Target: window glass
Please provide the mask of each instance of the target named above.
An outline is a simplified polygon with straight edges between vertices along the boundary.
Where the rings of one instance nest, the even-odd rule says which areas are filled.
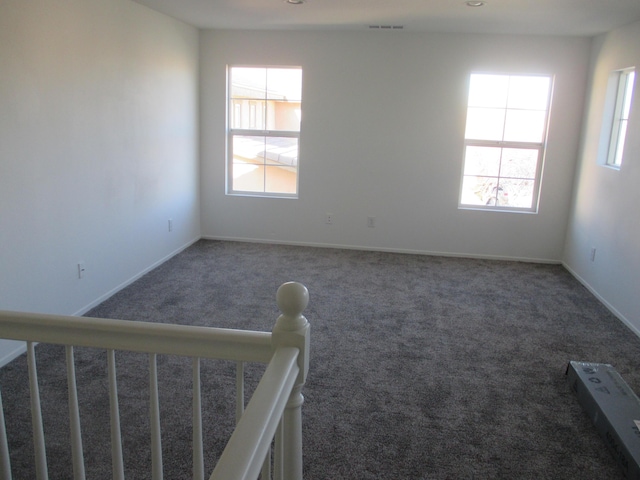
[[[631,109],[635,76],[635,69],[627,69],[614,72],[614,76],[616,81],[615,100],[612,104],[613,106],[613,115],[607,160],[607,164],[614,167],[619,168],[622,163],[627,130],[628,121]]]
[[[296,197],[298,192],[298,167],[301,114],[301,98],[302,70],[297,67],[229,67],[229,87],[228,130],[229,134],[228,145],[229,155],[227,169],[228,174],[227,193],[272,196]]]
[[[493,75],[473,74],[470,79],[469,98],[465,136],[464,166],[460,197],[460,206],[488,209],[523,211],[535,211],[541,175],[541,164],[545,140],[552,78],[545,76]]]

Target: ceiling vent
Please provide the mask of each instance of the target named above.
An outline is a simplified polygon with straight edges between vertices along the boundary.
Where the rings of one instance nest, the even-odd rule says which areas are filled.
[[[400,30],[404,28],[404,26],[402,25],[369,25],[368,29],[378,30],[376,29],[385,30]]]

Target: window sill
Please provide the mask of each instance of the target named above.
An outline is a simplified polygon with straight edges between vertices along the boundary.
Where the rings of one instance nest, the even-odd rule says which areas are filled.
[[[507,213],[526,214],[538,214],[537,210],[513,208],[503,207],[505,208],[494,208],[496,207],[488,208],[480,206],[464,205],[458,205],[458,210],[478,211],[487,212]]]
[[[263,198],[266,199],[294,199],[294,200],[299,198],[297,194],[287,194],[277,193],[271,194],[260,192],[227,192],[225,196],[238,197]]]

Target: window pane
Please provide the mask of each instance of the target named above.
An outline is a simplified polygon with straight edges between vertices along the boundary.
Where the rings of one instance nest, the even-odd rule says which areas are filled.
[[[271,193],[284,193],[295,194],[296,192],[297,176],[297,167],[275,166],[265,166],[265,191]]]
[[[265,121],[266,101],[243,99],[234,99],[229,110],[230,117],[230,125],[236,129],[254,129],[265,130]]]
[[[266,121],[266,130],[289,131],[299,131],[300,127],[301,113],[300,102],[276,101],[271,100],[267,102]]]
[[[533,208],[534,180],[502,179],[500,180],[501,196],[499,205],[520,208],[528,208],[526,209]]]
[[[622,120],[620,123],[617,141],[614,159],[612,164],[616,166],[621,166],[622,158],[623,156],[624,146],[626,138],[627,122],[626,120]]]
[[[253,192],[288,193],[296,193],[298,154],[298,138],[289,137],[251,136],[233,135],[232,190]]]
[[[265,68],[243,67],[232,67],[231,72],[231,98],[241,98],[266,99],[267,77]]]
[[[267,71],[267,98],[276,100],[301,101],[302,72],[301,69],[289,68],[269,68]]]
[[[461,204],[467,205],[484,206],[510,206],[509,197],[509,192],[505,185],[505,181],[501,180],[496,177],[470,176],[463,177],[463,186],[461,198]]]
[[[494,206],[509,206],[509,200],[508,193],[504,186],[502,181],[490,183],[486,191],[486,196],[485,205]]]
[[[264,156],[266,164],[275,165],[280,165],[297,167],[298,157],[298,139],[291,137],[266,137],[265,142],[265,151],[260,153]]]
[[[238,163],[234,162],[232,166],[233,189],[237,191],[252,192],[264,192],[264,166],[245,163]]]
[[[498,141],[502,140],[504,127],[505,110],[501,109],[481,108],[468,108],[465,138],[469,139],[484,140],[493,140]]]
[[[301,109],[301,88],[302,70],[295,68],[268,68],[234,67],[231,70],[231,93],[229,111],[230,118],[229,124],[232,128],[241,129],[300,131]]]
[[[264,163],[265,142],[267,138],[260,136],[245,136],[235,135],[233,138],[233,163]]]
[[[489,147],[467,146],[466,150],[464,168],[464,175],[498,176],[500,171],[500,166],[501,148],[497,147]]]
[[[628,119],[630,111],[633,90],[634,84],[635,75],[635,71],[630,71],[626,76],[626,80],[624,96],[624,101],[621,118]]]
[[[533,202],[534,180],[526,180],[498,179],[494,177],[477,177],[469,176],[463,178],[463,187],[461,199],[461,204],[476,206],[491,206],[521,208],[531,208]]]
[[[512,76],[510,81],[507,107],[517,109],[536,110],[547,111],[550,81],[550,77],[522,76]]]
[[[533,142],[540,143],[544,137],[545,120],[546,112],[541,111],[521,110],[507,110],[504,132],[504,140],[518,142]]]
[[[502,158],[500,172],[500,177],[505,177],[525,179],[535,179],[537,168],[538,150],[534,149],[517,149],[505,148],[502,152]]]
[[[493,177],[471,176],[464,176],[461,195],[461,204],[475,206],[486,206],[490,200],[492,190],[497,184],[497,178]]]
[[[509,77],[500,75],[471,74],[468,107],[484,107],[505,108],[507,104],[507,100]]]

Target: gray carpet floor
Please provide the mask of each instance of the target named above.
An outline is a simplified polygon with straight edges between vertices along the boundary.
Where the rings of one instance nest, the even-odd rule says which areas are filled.
[[[512,262],[202,240],[92,310],[88,316],[270,331],[278,315],[274,294],[281,283],[294,279],[307,285],[311,297],[305,315],[311,324],[311,369],[303,392],[304,479],[621,479],[621,472],[566,383],[565,370],[569,360],[612,363],[636,392],[640,391],[640,341],[561,266]],[[166,479],[190,479],[190,370],[186,359],[161,358],[159,364]],[[89,478],[109,478],[105,352],[78,349],[76,360]],[[128,479],[149,478],[146,359],[136,354],[118,354],[118,364],[122,417]],[[45,406],[45,429],[50,439],[50,478],[70,478],[66,422],[66,388],[62,347],[38,346],[37,353],[43,396],[52,395],[53,406]],[[18,479],[32,479],[29,425],[23,356],[1,370],[0,379],[12,450],[12,463]],[[217,362],[203,366],[207,467],[211,468],[232,427],[230,420],[221,420],[217,414],[231,416],[234,366]],[[248,368],[249,390],[255,384],[263,367]]]

